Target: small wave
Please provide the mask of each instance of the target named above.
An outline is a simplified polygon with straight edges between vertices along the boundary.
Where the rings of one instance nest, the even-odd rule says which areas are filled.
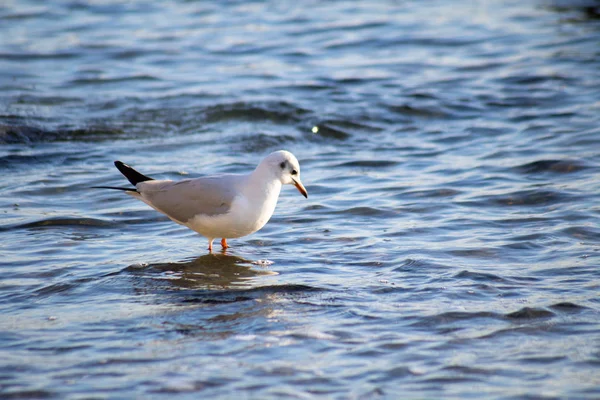
[[[274,285],[258,287],[245,290],[245,292],[250,293],[273,294],[286,294],[307,293],[311,293],[324,291],[324,289],[318,287],[301,284],[285,284],[281,285]]]
[[[436,315],[434,318],[440,322],[447,323],[451,322],[469,320],[481,318],[497,318],[501,315],[493,312],[482,311],[474,312],[456,312],[448,312]]]
[[[333,214],[348,214],[360,216],[388,216],[395,215],[394,211],[388,210],[384,210],[372,207],[353,207],[347,209],[335,211]]]
[[[333,90],[336,86],[333,82],[329,83],[327,82],[303,81],[298,82],[289,82],[278,87],[283,90],[290,89],[288,90],[313,92],[318,91],[329,91]],[[292,52],[293,53],[288,53],[289,56],[294,57],[303,57],[308,55],[304,54]]]
[[[65,158],[67,154],[58,152],[60,153],[48,153],[31,155],[13,154],[9,154],[5,156],[0,156],[0,168],[5,169],[20,169],[26,166],[37,166],[41,163],[46,163],[50,162],[54,160]]]
[[[515,75],[497,79],[500,82],[505,84],[522,86],[523,85],[535,85],[550,82],[569,83],[575,81],[575,79],[569,77],[556,74],[551,75]]]
[[[76,79],[69,81],[69,84],[73,86],[87,85],[106,84],[123,83],[127,82],[140,81],[158,81],[162,79],[149,75],[133,75],[131,76],[125,76],[109,78],[82,78]]]
[[[20,106],[24,105],[43,106],[53,106],[71,104],[77,104],[82,103],[84,99],[77,97],[67,97],[58,95],[38,94],[21,94],[18,98],[17,102]]]
[[[475,272],[464,270],[454,276],[455,279],[467,279],[480,282],[480,281],[491,282],[502,282],[506,283],[511,282],[504,278],[494,274],[488,273]]]
[[[509,119],[512,122],[517,122],[517,123],[529,121],[545,120],[566,119],[576,118],[577,114],[573,112],[550,112],[546,113],[538,112],[535,113],[531,112],[525,112],[517,115]],[[530,109],[535,107],[529,107]]]
[[[113,59],[120,60],[132,60],[140,57],[149,55],[158,52],[155,52],[143,49],[127,49],[123,50],[118,50],[114,52],[110,55]]]
[[[489,196],[484,197],[484,202],[490,204],[505,206],[544,206],[562,203],[570,199],[571,196],[565,193],[547,189],[545,190],[523,190],[503,195]]]
[[[562,230],[562,233],[581,241],[587,241],[596,242],[600,241],[600,230],[591,227],[577,226],[566,228]]]
[[[117,225],[113,222],[106,221],[92,218],[68,218],[61,217],[46,219],[10,226],[0,227],[0,231],[6,231],[18,229],[32,229],[53,227],[76,226],[110,227]]]
[[[395,166],[399,164],[399,162],[391,160],[357,160],[338,164],[334,167],[348,167],[352,168],[356,167],[363,168],[382,168]]]
[[[459,322],[470,321],[478,319],[494,319],[501,320],[503,315],[493,312],[484,311],[470,312],[451,311],[419,318],[412,326],[419,327],[436,327],[434,326],[453,324]]]
[[[407,198],[405,197],[414,198],[429,198],[450,197],[454,197],[461,194],[462,192],[458,190],[449,188],[440,188],[438,189],[429,189],[408,191],[401,194],[402,198]]]
[[[49,142],[75,140],[91,141],[112,138],[116,135],[122,134],[125,132],[117,127],[103,126],[90,126],[81,128],[61,129],[56,130],[40,128],[34,126],[24,125],[10,125],[0,124],[0,144],[28,144],[40,142]]]
[[[542,308],[535,308],[525,307],[517,311],[506,314],[505,313],[505,317],[512,320],[525,320],[546,318],[550,318],[556,315],[552,312]]]
[[[16,126],[0,124],[0,143],[7,144],[27,143],[56,139],[57,135],[51,131],[46,131],[36,127],[31,126],[17,125]],[[15,116],[8,116],[6,118],[12,118]]]
[[[539,357],[523,357],[516,359],[520,362],[527,363],[544,365],[545,366],[551,363],[554,363],[561,362],[567,359],[567,357],[563,356],[541,356]]]
[[[446,265],[438,264],[427,260],[417,259],[408,258],[399,266],[393,269],[393,271],[397,272],[401,271],[405,272],[406,271],[423,271],[427,269],[437,269],[444,270],[450,267]]]
[[[60,397],[60,395],[55,391],[44,390],[40,389],[36,390],[37,389],[28,390],[26,389],[20,390],[12,390],[4,394],[7,396],[2,398],[9,399],[28,399],[26,398],[33,399],[46,399]],[[15,369],[18,370],[22,370],[22,366]]]
[[[48,296],[59,293],[67,291],[73,289],[76,285],[69,283],[58,283],[47,286],[43,287],[33,292],[35,296],[42,296],[40,297]]]
[[[0,59],[12,61],[19,61],[23,62],[27,61],[48,60],[65,60],[77,58],[80,56],[78,53],[72,52],[56,52],[54,53],[0,53]]]
[[[514,96],[510,96],[499,99],[490,100],[486,102],[486,105],[493,108],[515,108],[520,110],[525,109],[536,107],[540,107],[547,103],[553,102],[556,99],[549,99],[535,98],[524,96],[520,96],[516,95]]]
[[[482,375],[497,376],[499,371],[492,369],[486,369],[478,367],[473,367],[462,365],[451,365],[443,368],[443,370],[448,371],[456,375],[456,374],[465,375],[463,374],[474,375]]]
[[[383,38],[371,38],[352,40],[344,40],[336,39],[328,43],[324,47],[328,50],[338,50],[348,48],[384,48],[391,47],[396,48],[400,46],[436,47],[461,47],[471,45],[479,42],[479,40],[471,39],[442,38],[438,37],[403,37],[401,38],[393,38],[389,39]]]
[[[449,251],[450,254],[461,257],[476,258],[492,258],[497,257],[497,250],[490,248],[467,248],[465,249],[461,249],[453,250]]]
[[[2,11],[8,11],[8,13],[2,15],[1,19],[5,21],[12,20],[21,20],[41,18],[47,18],[49,17],[47,9],[35,9],[35,8],[28,10],[27,9],[19,10],[18,12],[7,7]]]
[[[551,305],[550,308],[552,309],[559,312],[565,312],[574,313],[582,311],[588,308],[574,303],[568,302],[562,302]]]
[[[226,122],[233,120],[260,121],[270,121],[278,123],[291,123],[300,121],[309,112],[302,108],[286,102],[270,102],[258,103],[236,102],[237,103],[215,105],[207,108],[203,111],[205,122],[210,123]]]
[[[401,115],[410,117],[431,118],[447,118],[451,115],[439,109],[431,108],[421,108],[417,107],[407,104],[392,106],[388,106],[388,109],[393,112]]]
[[[349,48],[355,48],[374,47],[374,48],[386,46],[386,41],[380,39],[374,38],[370,38],[355,40],[340,39],[336,38],[325,43],[323,48],[327,50],[341,50]]]
[[[223,45],[216,48],[211,49],[210,53],[216,56],[246,55],[263,54],[276,50],[281,48],[277,45],[267,45],[248,43],[233,43],[231,44]],[[249,73],[247,76],[252,77]]]
[[[497,137],[507,133],[509,131],[505,128],[497,128],[481,126],[473,126],[466,129],[464,131],[474,136]]]
[[[484,71],[493,71],[505,66],[506,64],[505,62],[493,61],[485,61],[481,62],[479,61],[475,62],[471,61],[470,63],[465,62],[465,64],[457,67],[454,69],[458,72],[466,72],[468,73]]]
[[[288,135],[281,134],[277,135],[273,135],[264,133],[256,133],[258,134],[253,134],[236,137],[234,142],[236,147],[240,147],[244,152],[253,153],[260,153],[269,148],[273,149],[293,143],[297,140],[295,137]]]
[[[517,171],[524,174],[533,174],[550,173],[567,174],[577,172],[589,168],[589,166],[578,160],[540,160],[520,165],[513,168]]]
[[[500,247],[502,248],[514,250],[540,250],[546,248],[542,243],[538,243],[532,240],[539,240],[545,237],[542,235],[535,235],[539,238],[530,240],[518,238],[511,238],[515,242],[501,245]]]
[[[87,277],[83,278],[74,279],[63,282],[54,283],[37,289],[32,292],[33,295],[37,297],[46,297],[61,293],[70,291],[75,289],[86,283],[93,281],[98,278],[94,277]]]
[[[204,295],[197,295],[197,297],[187,298],[182,301],[184,303],[190,303],[213,304],[224,304],[241,302],[250,301],[254,299],[253,297],[249,296],[235,295],[231,293],[224,294],[220,293],[217,295],[210,296]]]

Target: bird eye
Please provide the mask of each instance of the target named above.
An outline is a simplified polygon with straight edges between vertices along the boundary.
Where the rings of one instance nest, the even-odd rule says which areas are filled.
[[[297,175],[297,171],[295,169],[291,171],[292,176],[293,175]]]
[[[285,162],[281,162],[280,165],[281,169],[284,169],[285,167]]]

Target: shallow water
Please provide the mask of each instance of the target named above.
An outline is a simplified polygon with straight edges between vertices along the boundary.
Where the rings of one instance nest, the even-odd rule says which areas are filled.
[[[24,1],[0,5],[0,254],[0,393],[2,398],[152,398],[208,396],[254,398],[600,398],[600,227],[600,22],[597,2],[452,2],[222,2],[213,5],[202,2]],[[232,241],[226,253],[207,254],[205,240],[122,193],[93,190],[89,186],[126,184],[111,162],[119,158],[153,177],[178,179],[220,172],[247,172],[267,153],[284,147],[299,157],[309,200],[286,186],[273,219],[259,233]]]

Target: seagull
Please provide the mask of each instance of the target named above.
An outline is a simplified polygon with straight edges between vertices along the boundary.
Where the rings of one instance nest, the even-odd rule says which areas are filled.
[[[166,180],[157,180],[142,174],[121,161],[113,162],[117,168],[135,188],[100,186],[94,188],[122,190],[169,217],[172,221],[187,227],[208,239],[208,251],[212,252],[214,238],[222,238],[221,243],[223,250],[228,249],[227,239],[243,237],[259,230],[269,221],[275,209],[282,185],[293,184],[306,199],[308,194],[300,179],[300,169],[299,162],[293,154],[281,149],[266,156],[250,174],[227,174],[208,176],[178,181]]]

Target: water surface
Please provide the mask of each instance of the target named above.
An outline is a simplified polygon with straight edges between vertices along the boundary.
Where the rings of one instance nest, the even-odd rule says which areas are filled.
[[[525,2],[310,2],[294,4],[269,1],[241,2],[92,2],[27,0],[0,5],[0,336],[0,393],[2,398],[189,398],[208,397],[277,398],[600,398],[600,255],[600,22],[597,3]],[[284,188],[275,215],[261,232],[231,242],[227,253],[207,254],[206,240],[120,192],[91,190],[89,186],[126,184],[111,162],[120,159],[152,177],[178,179],[222,172],[249,172],[264,155],[284,147],[298,156],[310,198],[305,199],[292,187]]]

